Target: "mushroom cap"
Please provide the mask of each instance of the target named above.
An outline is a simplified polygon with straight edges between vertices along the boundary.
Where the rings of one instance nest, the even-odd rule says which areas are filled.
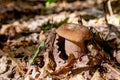
[[[84,40],[88,40],[92,38],[92,33],[90,31],[87,27],[72,23],[66,23],[62,25],[56,30],[56,32],[59,36],[63,37],[68,40],[75,42],[78,42],[76,43],[80,42],[84,42]]]

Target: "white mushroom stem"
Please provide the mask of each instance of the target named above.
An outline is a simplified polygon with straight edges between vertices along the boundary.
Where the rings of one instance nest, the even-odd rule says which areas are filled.
[[[65,50],[67,55],[69,56],[70,54],[74,54],[75,58],[78,58],[85,53],[85,47],[84,42],[80,44],[81,43],[74,43],[70,41],[65,39]]]

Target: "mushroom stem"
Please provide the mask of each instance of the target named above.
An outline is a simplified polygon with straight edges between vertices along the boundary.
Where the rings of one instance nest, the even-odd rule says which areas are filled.
[[[65,39],[65,50],[67,55],[69,56],[70,54],[74,54],[75,58],[78,58],[83,55],[86,51],[85,52],[85,47],[84,42],[82,43],[75,43],[71,41]]]

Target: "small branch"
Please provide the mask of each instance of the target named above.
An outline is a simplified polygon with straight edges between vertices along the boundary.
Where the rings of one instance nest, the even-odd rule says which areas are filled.
[[[108,24],[107,15],[107,11],[106,7],[108,0],[107,0],[103,2],[103,7],[105,19],[107,26]]]
[[[109,29],[109,30],[106,36],[105,37],[105,41],[107,39],[111,31],[111,27],[108,22],[107,17],[107,11],[106,6],[109,0],[107,0],[103,2],[103,6],[105,18],[106,23]]]
[[[111,16],[113,15],[113,13],[111,5],[111,1],[109,0],[107,3],[108,9]]]

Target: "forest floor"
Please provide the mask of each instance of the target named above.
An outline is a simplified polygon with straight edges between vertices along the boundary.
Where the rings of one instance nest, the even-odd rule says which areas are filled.
[[[119,7],[120,3],[116,0],[111,1],[112,13],[108,8],[110,7],[102,0],[76,0],[72,2],[58,1],[60,2],[52,3],[49,8],[44,6],[45,2],[43,1],[32,0],[22,1],[17,1],[0,1],[0,80],[120,80],[120,11]],[[73,39],[75,39],[76,33],[80,33],[76,39],[80,39],[79,42],[70,40],[68,38],[61,36],[57,30],[61,27],[68,27],[66,33],[61,34],[67,35]],[[81,32],[75,31],[77,25]],[[86,36],[90,38],[85,41]],[[67,33],[70,29],[71,32]],[[67,41],[70,41],[69,45]],[[71,30],[72,28],[75,30]]]

